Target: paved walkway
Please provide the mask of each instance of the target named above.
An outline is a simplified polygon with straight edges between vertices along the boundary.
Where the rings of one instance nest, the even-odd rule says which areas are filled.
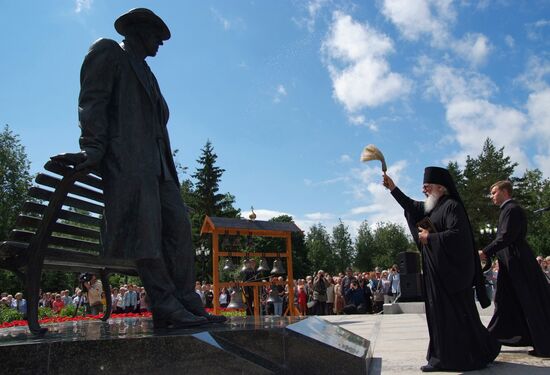
[[[392,375],[420,374],[420,367],[426,363],[425,358],[429,340],[426,320],[424,314],[391,314],[389,315],[354,315],[324,316],[323,318],[371,341],[374,346],[373,357],[370,369],[370,374],[379,375],[379,374]],[[490,375],[494,374],[527,375],[550,375],[550,359],[543,359],[530,356],[526,353],[530,348],[516,348],[503,346],[500,354],[492,365],[483,370],[468,372],[470,374]],[[490,316],[484,314],[481,318],[486,326],[490,320]],[[441,372],[435,374],[461,374],[456,372]]]

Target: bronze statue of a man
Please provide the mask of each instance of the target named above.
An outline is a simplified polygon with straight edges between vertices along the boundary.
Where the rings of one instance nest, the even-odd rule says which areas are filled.
[[[121,44],[109,39],[100,39],[93,44],[84,60],[81,71],[81,89],[79,97],[79,121],[81,129],[80,154],[65,154],[65,161],[72,160],[77,169],[94,167],[100,170],[104,183],[105,210],[102,243],[106,256],[134,259],[140,276],[150,299],[155,327],[185,327],[225,321],[225,317],[208,314],[195,290],[194,256],[188,210],[180,195],[178,178],[171,150],[167,127],[169,112],[156,79],[145,60],[156,55],[159,46],[171,36],[168,28],[161,18],[148,9],[136,7],[118,18],[114,24],[116,31],[125,37]]]

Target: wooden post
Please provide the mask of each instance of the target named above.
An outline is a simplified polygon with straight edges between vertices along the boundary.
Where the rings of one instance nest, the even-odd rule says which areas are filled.
[[[286,248],[287,270],[287,274],[288,282],[287,280],[288,290],[288,309],[290,313],[289,315],[293,316],[297,315],[294,306],[294,287],[292,255],[292,250],[291,233],[288,233],[286,237]]]
[[[214,300],[213,298],[214,314],[219,316],[220,311],[219,298],[220,288],[219,281],[220,283],[219,272],[219,260],[218,256],[219,250],[219,238],[218,233],[214,232],[212,234],[212,264],[213,270],[212,270],[214,289]]]
[[[254,300],[254,316],[257,316],[257,318],[260,314],[260,307],[259,288],[261,287],[257,286],[254,286],[253,288]]]

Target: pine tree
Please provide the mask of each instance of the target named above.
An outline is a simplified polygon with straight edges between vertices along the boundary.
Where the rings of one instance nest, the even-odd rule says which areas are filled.
[[[234,208],[235,198],[231,193],[219,194],[219,185],[223,174],[225,170],[215,165],[217,158],[213,148],[212,143],[208,140],[201,151],[202,153],[197,162],[199,165],[192,177],[197,181],[194,183],[189,179],[184,180],[181,187],[181,193],[184,200],[191,209],[191,215],[194,238],[194,243],[198,246],[200,233],[200,229],[206,215],[210,216],[225,217],[240,217],[240,210]]]
[[[480,229],[488,225],[495,227],[498,219],[498,207],[494,206],[488,196],[490,186],[497,181],[510,179],[517,164],[510,161],[510,157],[504,155],[504,147],[497,150],[492,141],[488,138],[485,142],[481,154],[477,158],[467,157],[466,165],[463,174],[464,179],[463,190],[459,192],[467,210],[476,240],[481,244],[487,240],[480,237]]]
[[[208,139],[197,162],[199,164],[195,172],[192,176],[195,182],[190,179],[183,180],[180,191],[183,199],[186,204],[190,209],[190,216],[192,227],[193,243],[196,249],[201,246],[201,240],[203,244],[211,249],[211,244],[200,237],[200,231],[206,215],[217,217],[240,217],[240,210],[233,207],[235,200],[234,195],[227,193],[223,194],[219,193],[219,186],[223,173],[226,171],[216,165],[217,156],[214,151],[212,144]],[[211,269],[211,259],[209,259],[205,269]]]

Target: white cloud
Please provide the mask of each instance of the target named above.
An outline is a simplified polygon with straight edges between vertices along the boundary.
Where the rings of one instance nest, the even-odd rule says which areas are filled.
[[[311,187],[326,185],[330,185],[348,180],[348,176],[339,176],[341,177],[337,177],[320,181],[316,182],[313,181],[309,179],[304,179],[304,182],[306,186],[313,186]]]
[[[514,48],[515,46],[515,39],[510,35],[506,35],[505,37],[505,41],[506,45],[510,48]]]
[[[538,153],[533,157],[538,168],[542,171],[545,176],[550,176],[550,152],[547,145],[550,143],[550,88],[548,88],[531,94],[529,97],[526,105],[531,124],[530,130],[532,135],[536,140],[538,147]]]
[[[210,10],[211,12],[214,16],[217,21],[222,25],[223,29],[227,31],[231,29],[232,25],[231,21],[225,17],[215,8],[211,7]]]
[[[454,42],[453,49],[462,59],[469,62],[473,66],[483,65],[485,63],[492,48],[486,36],[482,34],[474,33],[468,33],[461,39]]]
[[[291,214],[284,212],[266,209],[253,209],[256,214],[256,220],[262,220],[266,221],[278,216],[285,215],[293,216]],[[241,216],[247,220],[252,211],[241,211]]]
[[[528,140],[529,119],[524,112],[512,107],[495,104],[490,101],[491,97],[497,90],[495,84],[487,77],[475,72],[457,69],[449,66],[432,64],[428,61],[423,60],[421,68],[417,70],[429,75],[427,91],[436,96],[445,107],[447,123],[452,130],[452,140],[458,144],[460,150],[448,156],[444,162],[455,160],[463,164],[467,155],[476,156],[481,152],[485,139],[490,138],[497,147],[505,147],[507,155],[520,165],[518,170],[522,170],[528,167],[528,158],[522,148],[523,144]]]
[[[334,215],[330,213],[314,212],[316,213],[312,213],[306,214],[304,215],[306,219],[316,221],[326,220],[333,219],[334,217]]]
[[[86,11],[90,10],[93,3],[93,0],[75,0],[75,12],[78,13],[83,12],[81,11]]]
[[[417,70],[424,73],[430,74],[427,91],[431,94],[435,94],[444,104],[446,104],[458,98],[489,98],[497,89],[496,85],[487,77],[471,71],[458,70],[452,67],[444,65],[434,65],[431,61],[421,60],[422,67]]]
[[[421,36],[426,35],[430,36],[433,43],[438,46],[443,46],[448,38],[448,25],[455,22],[456,14],[452,5],[452,0],[384,0],[382,4],[382,14],[396,26],[406,40],[418,40]]]
[[[344,154],[340,156],[340,162],[344,163],[348,163],[353,161],[353,160],[348,154]]]
[[[376,122],[372,120],[367,120],[364,115],[358,115],[349,113],[348,116],[348,120],[351,124],[359,126],[364,126],[371,130],[371,131],[376,132],[380,129],[379,128]]]
[[[329,0],[310,0],[304,4],[300,3],[305,11],[307,15],[304,17],[299,18],[293,17],[292,20],[300,27],[306,27],[309,32],[314,32],[317,18],[322,9],[329,3]]]
[[[396,99],[408,93],[411,88],[411,82],[400,74],[392,72],[386,59],[386,55],[393,52],[393,43],[387,35],[380,33],[372,28],[367,23],[362,24],[353,20],[351,16],[338,12],[333,12],[333,21],[327,38],[323,41],[322,48],[333,84],[335,98],[342,103],[348,112],[356,112],[366,107],[375,107]]]
[[[527,108],[532,125],[532,133],[538,137],[542,137],[543,139],[538,138],[545,143],[546,149],[550,140],[550,88],[547,89],[533,93],[528,97]]]
[[[535,155],[534,159],[536,164],[539,169],[543,172],[544,176],[550,176],[550,155]]]
[[[550,60],[542,58],[538,56],[533,56],[529,58],[529,59],[524,73],[516,80],[527,88],[533,91],[539,91],[543,90],[548,87],[548,83],[545,78],[550,77]]]
[[[360,223],[366,219],[371,225],[380,222],[390,222],[407,225],[403,215],[403,210],[391,195],[389,191],[382,185],[382,173],[379,166],[367,166],[361,169],[355,169],[350,172],[353,179],[350,182],[353,196],[359,201],[372,202],[352,208],[342,217],[346,219],[355,219]],[[397,186],[401,182],[404,170],[406,169],[407,162],[403,160],[389,166],[387,173],[394,181]]]
[[[442,50],[449,49],[458,56],[467,61],[473,66],[477,66],[485,64],[492,48],[491,44],[485,35],[478,33],[468,33],[460,39],[456,39],[451,35],[450,30],[456,19],[456,13],[452,0],[383,0],[381,7],[381,13],[394,24],[405,39],[411,41],[423,40],[424,35],[428,37],[432,46]]]
[[[276,88],[274,98],[273,100],[275,103],[279,103],[282,99],[283,97],[287,96],[287,92],[285,87],[281,84],[279,84]]]
[[[542,19],[532,23],[526,25],[527,31],[527,37],[531,40],[537,40],[541,39],[546,38],[546,34],[544,30],[543,29],[549,26],[550,26],[550,20],[548,19]]]
[[[458,99],[447,104],[446,118],[450,126],[455,131],[455,139],[461,148],[459,152],[451,157],[451,160],[465,161],[467,155],[475,156],[479,154],[486,139],[490,138],[497,147],[505,147],[507,155],[510,155],[513,161],[518,162],[520,171],[528,167],[528,159],[521,146],[527,139],[527,132],[528,120],[524,113],[514,108],[497,105],[483,99]]]

